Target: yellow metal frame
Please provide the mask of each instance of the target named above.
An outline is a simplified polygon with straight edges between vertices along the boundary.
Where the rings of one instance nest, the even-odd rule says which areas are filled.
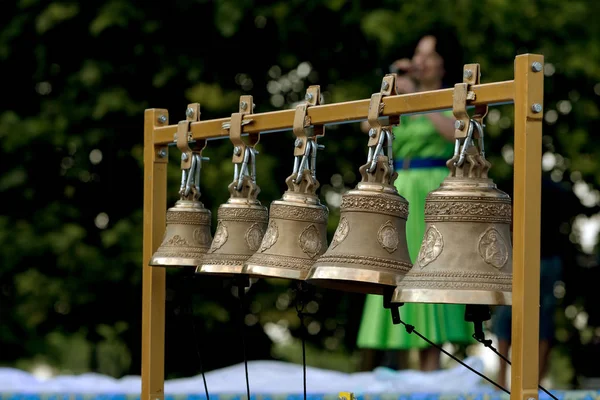
[[[540,242],[542,112],[539,107],[543,104],[543,74],[538,66],[543,64],[543,55],[525,54],[515,57],[514,80],[471,86],[476,98],[469,105],[514,103],[514,169],[513,240],[512,353],[511,400],[538,400],[538,389]],[[160,244],[164,233],[166,220],[167,160],[167,145],[172,142],[178,125],[168,125],[168,111],[163,109],[149,109],[145,111],[144,136],[144,180],[142,348],[142,389],[141,400],[164,400],[164,357],[166,268],[148,266],[149,260]],[[383,97],[383,116],[390,116],[448,109],[453,107],[453,89],[433,91]],[[312,124],[333,124],[367,119],[370,99],[309,107],[308,114]],[[253,120],[243,126],[243,133],[292,130],[295,110],[286,110],[266,113],[245,115],[244,120]],[[197,140],[228,137],[226,126],[230,118],[191,122],[192,137]]]

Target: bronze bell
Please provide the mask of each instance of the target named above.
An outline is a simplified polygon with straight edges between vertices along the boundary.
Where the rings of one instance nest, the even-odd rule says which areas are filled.
[[[485,159],[483,149],[483,129],[479,122],[471,121],[467,137],[462,145],[457,141],[455,155],[447,164],[451,172],[438,189],[431,192],[426,199],[425,212],[425,233],[418,257],[412,269],[402,280],[395,290],[392,301],[401,302],[511,305],[512,272],[511,211],[511,199],[507,194],[499,190],[488,175],[491,164]],[[474,145],[472,138],[474,126],[479,134],[479,146]]]
[[[195,267],[200,263],[203,255],[209,248],[212,239],[211,230],[211,212],[204,208],[203,203],[199,201],[200,195],[200,173],[202,158],[200,154],[184,153],[184,158],[191,160],[191,168],[182,170],[182,181],[180,191],[180,199],[176,202],[175,206],[168,209],[166,215],[166,231],[161,244],[150,260],[149,265],[154,266]]]
[[[379,129],[376,148],[370,147],[367,164],[360,167],[361,180],[355,189],[344,194],[342,198],[340,222],[328,249],[313,266],[307,279],[310,284],[347,291],[376,294],[382,294],[387,290],[392,290],[411,267],[411,263],[408,251],[405,231],[408,214],[408,202],[397,191],[394,185],[397,174],[394,170],[391,150],[392,132],[388,129]],[[383,153],[383,142],[387,142],[388,156]]]
[[[260,189],[256,183],[255,166],[255,160],[256,150],[251,147],[246,147],[244,160],[238,173],[238,164],[235,165],[234,181],[228,186],[230,197],[227,202],[219,207],[218,214],[218,225],[210,248],[195,272],[199,273],[222,274],[242,274],[244,262],[258,250],[267,227],[268,219],[268,211],[257,199]],[[250,158],[252,170],[248,174],[248,162]]]
[[[269,210],[269,222],[266,232],[258,249],[246,262],[244,268],[244,273],[254,276],[304,280],[314,262],[327,248],[327,231],[328,209],[320,203],[316,191],[319,186],[315,173],[315,166],[317,147],[316,138],[312,137],[305,142],[305,151],[303,156],[295,156],[294,171],[286,180],[288,189],[280,200],[273,201]]]

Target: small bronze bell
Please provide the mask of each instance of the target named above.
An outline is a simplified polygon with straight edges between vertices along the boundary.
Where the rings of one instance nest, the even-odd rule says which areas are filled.
[[[342,199],[340,221],[328,250],[314,264],[307,279],[310,284],[347,291],[376,294],[381,294],[397,285],[402,277],[411,267],[405,232],[405,227],[408,214],[408,202],[397,191],[394,185],[397,174],[394,170],[391,152],[392,135],[389,128],[380,129],[376,148],[370,147],[367,164],[360,167],[361,181],[355,189],[343,194]],[[383,142],[387,142],[388,155],[383,155]]]
[[[234,180],[228,187],[230,195],[228,202],[220,206],[218,212],[218,225],[210,248],[196,271],[198,273],[223,274],[242,274],[244,262],[258,250],[265,232],[268,221],[268,211],[257,199],[260,189],[256,183],[255,166],[255,158],[256,150],[251,147],[246,147],[244,160],[238,173],[238,164],[235,164]],[[248,174],[248,165],[250,159],[252,170]]]
[[[458,140],[454,157],[447,162],[450,173],[440,186],[428,195],[425,207],[426,228],[419,255],[411,271],[404,277],[395,290],[392,301],[398,303],[408,302],[507,305],[511,304],[512,274],[512,248],[510,228],[511,218],[511,199],[507,194],[499,190],[487,174],[491,165],[484,157],[483,144],[483,129],[479,122],[471,121],[468,134],[462,146]],[[474,126],[479,131],[479,146],[475,146],[472,139]]]
[[[315,166],[317,146],[315,137],[306,140],[306,149],[303,157],[295,156],[294,172],[285,180],[288,187],[281,200],[273,201],[269,210],[269,221],[267,230],[257,251],[245,264],[244,273],[254,276],[304,280],[314,262],[327,248],[327,238],[326,231],[328,216],[328,209],[321,204],[316,194],[319,184],[315,175]]]
[[[185,158],[191,160],[191,168],[182,170],[182,182],[180,192],[180,198],[173,207],[168,209],[166,215],[166,229],[163,241],[150,260],[149,265],[153,266],[196,267],[201,261],[203,255],[209,248],[212,239],[211,230],[211,212],[204,208],[203,203],[199,201],[200,195],[200,173],[202,158],[199,153],[182,153]]]

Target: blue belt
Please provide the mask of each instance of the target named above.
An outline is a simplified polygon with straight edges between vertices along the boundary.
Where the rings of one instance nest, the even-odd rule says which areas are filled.
[[[408,158],[404,159],[396,159],[394,162],[394,167],[396,170],[405,169],[403,170],[419,168],[424,168],[445,167],[446,165],[447,159],[435,158]]]

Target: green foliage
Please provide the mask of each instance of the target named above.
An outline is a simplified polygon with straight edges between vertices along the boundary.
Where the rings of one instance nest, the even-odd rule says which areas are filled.
[[[61,372],[96,371],[116,376],[139,372],[141,323],[142,135],[144,108],[168,108],[172,124],[183,118],[187,102],[201,102],[203,119],[226,117],[236,110],[240,94],[253,94],[257,113],[288,108],[301,99],[308,85],[319,83],[327,103],[370,97],[392,60],[411,55],[413,43],[435,25],[448,22],[456,27],[468,61],[481,63],[483,82],[512,79],[514,55],[530,51],[546,55],[544,151],[557,159],[546,171],[569,191],[576,182],[600,185],[600,141],[596,138],[600,84],[600,28],[594,19],[600,6],[595,2],[546,0],[537,2],[492,0],[443,2],[436,0],[414,2],[306,1],[198,1],[140,5],[128,0],[93,0],[82,6],[69,1],[22,1],[4,5],[0,27],[0,64],[8,85],[0,111],[0,139],[2,146],[0,189],[4,207],[0,220],[0,363],[31,368],[41,361]],[[307,323],[316,322],[309,337],[309,364],[349,371],[357,365],[354,350],[363,296],[321,292],[315,302],[318,306]],[[339,195],[356,184],[358,164],[366,157],[366,142],[356,124],[327,128],[326,149],[318,161],[321,197],[330,209],[329,234],[333,233],[339,219]],[[298,325],[287,282],[260,281],[249,291],[250,313],[245,317],[255,349],[251,357],[298,360],[297,342],[271,345],[262,328],[267,324],[284,324],[297,336]],[[195,294],[194,314],[201,320],[203,333],[213,348],[223,348],[237,337],[237,304],[229,289],[216,284]],[[291,134],[264,134],[257,166],[263,204],[279,198],[292,167]],[[186,346],[197,338],[176,339],[190,328],[182,323],[182,293],[174,289],[181,274],[169,274],[167,360],[168,377],[196,374],[197,366]],[[512,107],[503,105],[490,112],[487,120],[488,148],[496,182],[504,190],[511,192]],[[225,141],[211,141],[204,154],[212,159],[202,169],[203,201],[216,215],[217,206],[227,200],[227,183],[232,179],[231,144]],[[560,362],[569,365],[569,354],[581,352],[590,327],[578,328],[565,316],[558,321]],[[576,290],[583,280],[576,274],[568,274],[559,312],[577,302],[579,312],[588,312],[592,326],[592,292]],[[597,201],[586,208],[576,202],[562,219],[561,235],[568,238],[575,215],[597,212]],[[179,177],[177,149],[170,150],[168,205],[176,200]],[[208,368],[240,361],[239,354],[226,356],[216,352]],[[552,370],[562,386],[572,382],[560,378],[561,370]]]

